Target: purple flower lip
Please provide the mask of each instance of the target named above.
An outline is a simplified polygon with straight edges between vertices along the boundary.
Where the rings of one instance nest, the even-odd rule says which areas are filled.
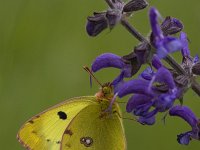
[[[137,108],[137,106],[138,106],[151,102],[151,97],[141,94],[136,94],[132,96],[131,97],[128,102],[126,108],[127,112],[129,112],[129,113],[133,111],[133,110]]]
[[[163,66],[158,56],[154,54],[152,60],[152,65],[157,69],[162,68],[160,67],[164,67]]]
[[[152,92],[148,90],[149,81],[147,81],[140,79],[134,79],[132,80],[131,80],[125,83],[121,86],[119,91],[118,94],[118,95],[120,98],[126,95],[134,93],[141,94],[150,95],[148,96],[153,96]]]
[[[124,69],[122,68],[126,65],[125,64],[121,58],[120,56],[110,53],[105,53],[103,54],[102,54],[96,58],[92,64],[92,71],[95,72],[96,72],[104,68],[111,67],[120,69]]]
[[[193,139],[200,140],[200,121],[195,115],[188,107],[184,106],[173,106],[175,107],[171,108],[169,112],[170,116],[175,116],[179,117],[183,119],[191,126],[192,130],[181,134],[177,136],[177,140],[180,144],[187,145],[188,145],[191,139]]]
[[[197,119],[195,115],[188,107],[184,106],[174,106],[174,107],[170,109],[169,114],[172,116],[176,116],[180,117],[186,121],[192,128],[196,128],[196,127],[198,123],[198,117]]]

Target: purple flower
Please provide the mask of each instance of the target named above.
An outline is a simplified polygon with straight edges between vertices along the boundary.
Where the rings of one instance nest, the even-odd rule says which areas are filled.
[[[188,107],[184,106],[173,106],[175,107],[171,108],[169,112],[170,116],[177,116],[183,119],[191,126],[192,130],[181,134],[177,136],[177,140],[180,144],[187,145],[188,145],[191,139],[193,139],[200,140],[200,121],[195,115]]]
[[[152,30],[151,41],[152,45],[156,48],[156,52],[159,58],[163,58],[167,56],[170,53],[172,53],[176,51],[181,49],[182,48],[182,44],[180,40],[174,37],[169,36],[165,36],[162,31],[159,23],[158,20],[159,16],[161,18],[159,13],[156,9],[152,7],[150,10],[149,14],[150,22]]]
[[[162,67],[163,67],[162,63],[157,55],[154,54],[152,59],[152,63],[153,67],[155,67],[157,69],[161,68]]]
[[[126,107],[127,111],[127,112],[132,113],[137,116],[139,116],[139,117],[138,121],[142,124],[146,124],[151,125],[156,122],[155,121],[155,115],[159,112],[164,112],[169,109],[173,106],[175,100],[177,99],[178,91],[171,74],[166,68],[162,67],[161,61],[160,63],[159,61],[160,66],[157,71],[157,72],[152,71],[152,69],[148,68],[140,75],[138,79],[134,79],[124,83],[120,87],[118,91],[118,95],[120,98],[126,95],[130,94],[134,94],[129,100]],[[152,106],[155,109],[151,110]]]
[[[120,98],[129,94],[134,94],[129,100],[126,107],[127,112],[132,113],[136,116],[138,116],[138,121],[142,124],[153,125],[155,122],[155,115],[159,112],[164,112],[169,109],[173,106],[174,102],[178,97],[179,95],[179,91],[176,86],[174,82],[174,80],[169,70],[165,68],[164,67],[156,55],[154,55],[152,62],[153,62],[153,66],[158,69],[156,73],[149,67],[143,71],[140,75],[138,79],[134,79],[127,82],[124,82],[120,87],[118,91],[118,95]]]

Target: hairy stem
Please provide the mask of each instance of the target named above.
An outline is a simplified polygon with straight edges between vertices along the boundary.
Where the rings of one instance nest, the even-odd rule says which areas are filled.
[[[147,39],[138,32],[127,20],[123,19],[122,20],[121,22],[124,27],[136,38],[141,42],[148,42],[149,44],[150,45],[151,45]],[[174,60],[174,58],[169,55],[167,55],[164,60],[174,69],[180,74],[184,74],[185,75],[187,74],[183,68]],[[191,86],[194,92],[200,96],[200,87],[199,82],[198,84],[195,80],[193,81]]]
[[[110,8],[114,8],[114,4],[113,4],[112,0],[105,0],[107,4],[108,4]]]
[[[200,95],[200,86],[195,79],[194,81],[193,79],[191,87],[192,88],[194,92],[198,94],[199,97]]]

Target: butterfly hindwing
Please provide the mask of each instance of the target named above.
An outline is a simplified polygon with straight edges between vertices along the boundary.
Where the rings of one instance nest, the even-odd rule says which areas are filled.
[[[106,111],[102,111],[102,105],[98,104],[94,104],[96,105],[92,105],[88,106],[78,113],[78,114],[71,122],[66,129],[61,142],[61,150],[125,150],[126,148],[126,142],[121,118],[119,116],[120,110],[116,106],[117,110],[112,112],[107,115],[103,113]]]
[[[74,117],[83,109],[94,103],[95,103],[95,97],[93,96],[86,96],[88,97],[83,97],[73,98],[69,100],[63,102],[35,116],[26,122],[22,127],[19,132],[17,136],[21,144],[22,143],[27,149],[34,150],[60,150],[60,145],[62,137],[63,134],[66,128]]]

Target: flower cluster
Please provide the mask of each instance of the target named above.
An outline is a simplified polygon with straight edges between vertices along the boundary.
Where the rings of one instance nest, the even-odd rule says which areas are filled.
[[[200,96],[200,85],[195,81],[196,76],[200,75],[200,62],[198,56],[192,57],[188,46],[188,39],[186,33],[183,32],[183,25],[181,21],[168,15],[164,20],[155,7],[149,8],[149,16],[151,32],[148,38],[144,38],[136,29],[129,24],[126,18],[130,17],[133,12],[146,8],[149,4],[144,0],[132,0],[126,3],[121,0],[105,0],[109,4],[109,8],[106,12],[94,13],[94,16],[88,18],[86,29],[89,36],[96,36],[101,33],[104,29],[108,28],[112,29],[117,23],[121,23],[126,29],[140,41],[140,43],[134,47],[133,51],[127,55],[121,56],[111,53],[104,53],[97,57],[93,62],[91,68],[92,72],[96,72],[104,68],[112,67],[115,68],[120,69],[120,74],[110,83],[113,85],[115,94],[114,98],[118,97],[121,98],[127,95],[131,95],[128,101],[126,108],[127,112],[132,114],[137,117],[138,122],[144,125],[153,125],[156,121],[156,115],[159,113],[166,113],[170,115],[179,117],[186,121],[191,127],[191,131],[183,133],[177,136],[177,141],[181,144],[188,145],[192,138],[193,139],[200,140],[200,119],[198,119],[189,107],[183,105],[183,98],[188,89],[193,89]],[[182,62],[179,64],[170,54],[177,51],[182,55]],[[145,64],[150,65],[145,70],[141,71],[141,66]],[[180,105],[175,105],[175,101],[180,101]],[[167,66],[161,61],[166,61],[169,65]],[[140,74],[136,77],[136,75],[140,70]]]

